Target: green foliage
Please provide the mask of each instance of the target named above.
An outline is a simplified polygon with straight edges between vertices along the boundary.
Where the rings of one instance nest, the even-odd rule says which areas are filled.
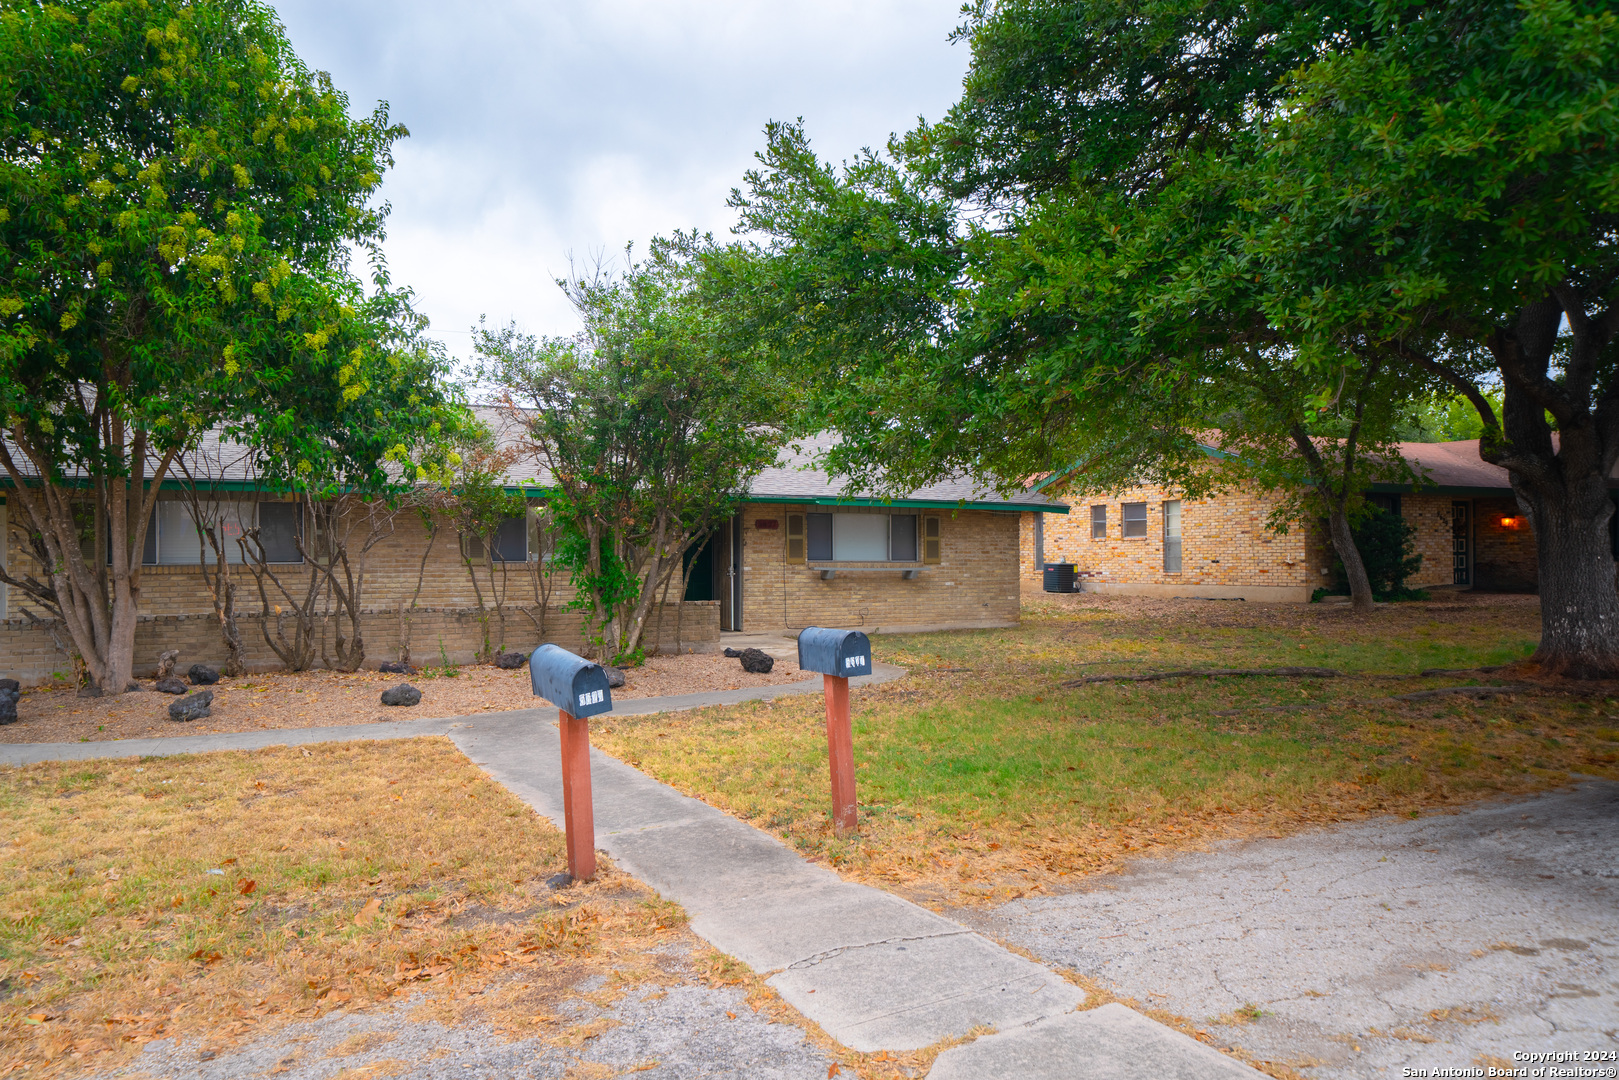
[[[507,403],[512,420],[523,425],[555,491],[549,509],[558,534],[558,558],[580,591],[575,602],[589,606],[605,655],[623,661],[641,649],[641,633],[666,584],[679,579],[682,552],[732,513],[752,476],[773,461],[784,439],[782,420],[792,394],[726,312],[725,290],[706,266],[714,245],[692,233],[655,241],[646,261],[632,262],[616,277],[600,267],[593,276],[561,282],[585,325],[575,337],[539,339],[511,327],[479,330],[476,341],[484,378]]]
[[[810,389],[812,419],[845,435],[830,464],[859,483],[879,474],[905,486],[961,471],[1001,483],[1062,469],[1076,488],[1108,490],[1143,480],[1199,488],[1197,434],[1218,424],[1264,472],[1306,480],[1341,515],[1427,402],[1461,395],[1477,411],[1483,457],[1512,471],[1521,497],[1538,506],[1539,542],[1568,548],[1558,566],[1587,565],[1594,527],[1611,512],[1603,487],[1619,446],[1610,416],[1619,405],[1619,248],[1611,242],[1619,203],[1619,18],[1606,0],[1363,0],[1341,4],[977,0],[956,35],[974,49],[962,99],[946,116],[838,169],[817,160],[801,127],[777,125],[733,203],[760,244],[734,256],[782,361],[833,374]],[[1547,587],[1572,603],[1607,605],[1561,621],[1548,655],[1604,649],[1603,670],[1619,669],[1619,631],[1599,645],[1579,625],[1619,626],[1619,598],[1586,594],[1547,560]],[[1362,466],[1346,440],[1336,462],[1315,463],[1310,439],[1344,439],[1356,432]]]
[[[408,293],[392,289],[378,251],[385,211],[372,201],[402,128],[389,122],[385,105],[358,119],[324,73],[312,72],[295,56],[271,10],[255,0],[70,0],[58,5],[8,5],[0,17],[0,249],[0,417],[11,445],[0,444],[0,459],[14,486],[15,520],[37,540],[46,579],[29,596],[64,619],[96,682],[121,687],[131,662],[142,543],[152,503],[175,454],[215,427],[255,448],[265,477],[313,493],[347,489],[396,490],[431,453],[437,425],[454,422],[458,407],[439,387],[447,369],[443,356],[422,341]],[[111,566],[82,558],[71,519],[88,486],[96,537],[91,550],[113,550]],[[348,271],[353,249],[369,251],[374,270],[369,292]]]
[[[605,654],[613,653],[614,664],[625,659],[612,651],[617,644],[606,639],[606,622],[612,613],[633,605],[642,595],[643,581],[607,537],[589,537],[577,527],[578,514],[565,495],[551,502],[556,520],[565,523],[556,539],[553,565],[568,571],[575,593],[564,609],[585,613],[585,638]]]
[[[1465,397],[1453,394],[1438,394],[1419,402],[1402,436],[1409,441],[1436,442],[1473,440],[1482,438],[1485,430],[1484,423],[1476,407]],[[1499,390],[1484,392],[1484,397],[1498,416],[1503,408],[1503,393]]]
[[[143,432],[159,452],[185,444],[199,429],[251,402],[295,389],[312,374],[329,375],[353,401],[369,387],[344,346],[369,337],[346,267],[351,244],[372,245],[381,237],[382,215],[369,204],[403,129],[389,124],[385,108],[360,121],[349,118],[347,98],[297,60],[269,9],[250,1],[79,3],[10,7],[0,19],[0,80],[9,88],[0,107],[0,137],[8,147],[0,173],[0,241],[7,255],[0,279],[0,408],[54,477],[80,466],[99,476],[129,476],[128,447],[109,444],[73,388],[90,385],[106,396],[99,405]]]

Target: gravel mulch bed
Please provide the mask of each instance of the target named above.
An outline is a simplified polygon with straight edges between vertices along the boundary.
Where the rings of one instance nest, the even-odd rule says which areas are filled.
[[[67,688],[24,690],[18,706],[19,722],[0,727],[0,743],[95,741],[359,724],[424,717],[442,717],[529,708],[542,704],[533,696],[527,668],[507,672],[490,666],[467,666],[453,676],[423,672],[409,677],[366,670],[350,674],[328,671],[262,674],[222,679],[216,685],[211,717],[187,723],[171,722],[166,709],[177,698],[149,690],[112,698],[88,699]],[[763,676],[743,672],[738,661],[713,653],[650,658],[643,666],[626,672],[626,686],[612,692],[621,700],[794,683],[805,677],[791,661],[778,659],[772,673]],[[378,701],[382,691],[406,681],[422,691],[422,702],[414,707],[385,707]]]

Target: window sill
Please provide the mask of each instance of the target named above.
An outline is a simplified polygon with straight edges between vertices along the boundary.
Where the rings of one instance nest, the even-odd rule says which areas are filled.
[[[888,573],[898,572],[904,580],[914,580],[919,577],[925,564],[917,563],[855,564],[827,563],[808,563],[807,568],[818,573],[822,581],[835,580],[837,573],[861,573],[865,572]]]
[[[1146,536],[1121,536],[1120,539],[1127,542],[1144,542],[1150,539]]]

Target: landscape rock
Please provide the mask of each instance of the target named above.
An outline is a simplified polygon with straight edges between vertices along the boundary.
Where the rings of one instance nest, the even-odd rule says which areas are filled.
[[[214,693],[210,690],[203,690],[181,698],[170,705],[168,710],[171,721],[186,722],[209,716]]]
[[[773,670],[774,658],[761,650],[750,647],[740,651],[729,648],[724,649],[724,656],[732,658],[739,658],[744,671],[757,674],[768,674]]]
[[[379,664],[379,672],[383,673],[414,674],[416,670],[412,665],[402,662],[390,661],[386,661]]]
[[[156,680],[153,689],[158,692],[176,695],[185,695],[188,691],[187,684],[171,674]]]
[[[527,654],[520,652],[499,652],[494,659],[494,663],[497,668],[509,670],[521,668],[527,663],[529,658]]]
[[[160,653],[155,678],[161,680],[172,676],[180,654],[178,650],[167,650]]]
[[[0,725],[10,724],[18,721],[17,703],[20,697],[20,690],[13,688],[0,688]]]
[[[381,693],[381,704],[389,706],[416,706],[421,700],[422,696],[421,691],[406,683],[402,683]]]
[[[191,666],[188,672],[188,676],[192,684],[200,686],[207,685],[212,685],[218,682],[220,676],[217,669],[208,665],[198,663]]]
[[[608,684],[610,688],[619,688],[624,686],[626,677],[622,669],[608,665],[602,665],[602,669],[606,675],[608,680]]]
[[[0,690],[15,692],[20,691],[20,684],[18,680],[10,678],[0,678]]]

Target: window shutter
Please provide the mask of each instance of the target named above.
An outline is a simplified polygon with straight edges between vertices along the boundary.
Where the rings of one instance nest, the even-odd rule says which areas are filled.
[[[922,548],[923,564],[939,564],[942,560],[941,525],[941,518],[933,516],[924,517],[924,531]]]
[[[806,541],[805,516],[801,514],[788,514],[786,520],[786,561],[790,563],[803,563],[806,558]]]

